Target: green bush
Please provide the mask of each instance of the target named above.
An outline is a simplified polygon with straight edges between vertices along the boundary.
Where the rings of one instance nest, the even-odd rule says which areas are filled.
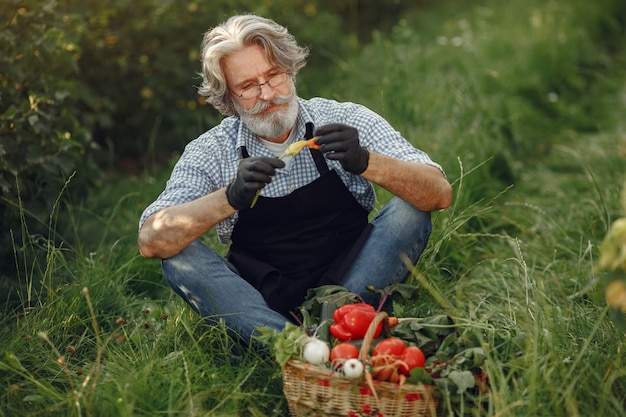
[[[88,98],[80,79],[80,72],[77,62],[80,55],[80,16],[61,13],[52,0],[42,3],[36,0],[20,1],[13,0],[4,3],[0,11],[0,67],[4,68],[0,75],[0,180],[0,231],[0,263],[10,266],[9,258],[13,245],[12,233],[19,237],[21,215],[25,213],[41,217],[50,213],[61,188],[74,171],[80,170],[82,174],[73,181],[75,186],[86,187],[97,172],[92,157],[93,146],[90,116],[79,110]],[[33,234],[39,233],[47,226],[35,223],[31,227]]]
[[[78,17],[64,15],[50,7],[26,7],[22,6],[13,10],[3,9],[2,22],[7,29],[0,32],[2,37],[0,63],[9,70],[1,74],[2,87],[0,98],[0,131],[4,140],[0,144],[2,163],[0,174],[0,186],[4,193],[15,187],[15,175],[19,174],[26,179],[35,177],[38,181],[25,181],[21,192],[34,193],[43,192],[50,176],[58,176],[59,168],[68,175],[79,166],[91,141],[88,121],[82,119],[76,110],[86,97],[78,79],[77,59],[80,55],[79,41],[80,35],[77,24]],[[10,16],[6,15],[7,10],[13,12]]]

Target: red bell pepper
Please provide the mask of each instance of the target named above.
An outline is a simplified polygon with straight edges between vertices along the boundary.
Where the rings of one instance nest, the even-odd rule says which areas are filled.
[[[333,315],[334,322],[330,327],[330,331],[331,335],[341,341],[345,341],[357,339],[363,339],[367,331],[369,326],[374,319],[377,313],[373,306],[365,303],[357,303],[353,304],[346,304],[336,309]],[[382,324],[381,322],[375,331],[374,338],[378,337],[382,329]]]

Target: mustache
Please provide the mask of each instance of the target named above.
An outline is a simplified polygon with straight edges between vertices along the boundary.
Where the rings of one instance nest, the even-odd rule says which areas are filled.
[[[249,115],[256,115],[263,112],[272,105],[280,105],[287,104],[291,101],[293,94],[288,95],[275,97],[272,101],[267,101],[260,99],[257,102],[254,106],[245,112]]]

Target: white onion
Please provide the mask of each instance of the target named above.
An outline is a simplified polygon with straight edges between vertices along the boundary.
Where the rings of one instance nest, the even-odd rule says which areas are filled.
[[[305,361],[311,364],[316,365],[320,365],[324,363],[329,361],[330,349],[328,344],[319,339],[313,338],[309,338],[305,343],[304,347],[303,354]]]
[[[346,377],[351,378],[359,378],[362,374],[364,369],[363,364],[359,359],[352,358],[345,361],[343,365],[343,372]]]

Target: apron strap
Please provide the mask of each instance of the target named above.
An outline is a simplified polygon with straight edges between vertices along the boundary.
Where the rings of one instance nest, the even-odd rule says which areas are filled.
[[[313,158],[315,164],[320,175],[329,172],[328,166],[321,152],[317,149],[309,148],[309,150]],[[309,139],[313,138],[314,126],[313,122],[307,122],[305,125],[305,139]]]
[[[308,139],[306,140],[313,138],[314,125],[312,122],[309,122],[305,123],[305,139]]]

